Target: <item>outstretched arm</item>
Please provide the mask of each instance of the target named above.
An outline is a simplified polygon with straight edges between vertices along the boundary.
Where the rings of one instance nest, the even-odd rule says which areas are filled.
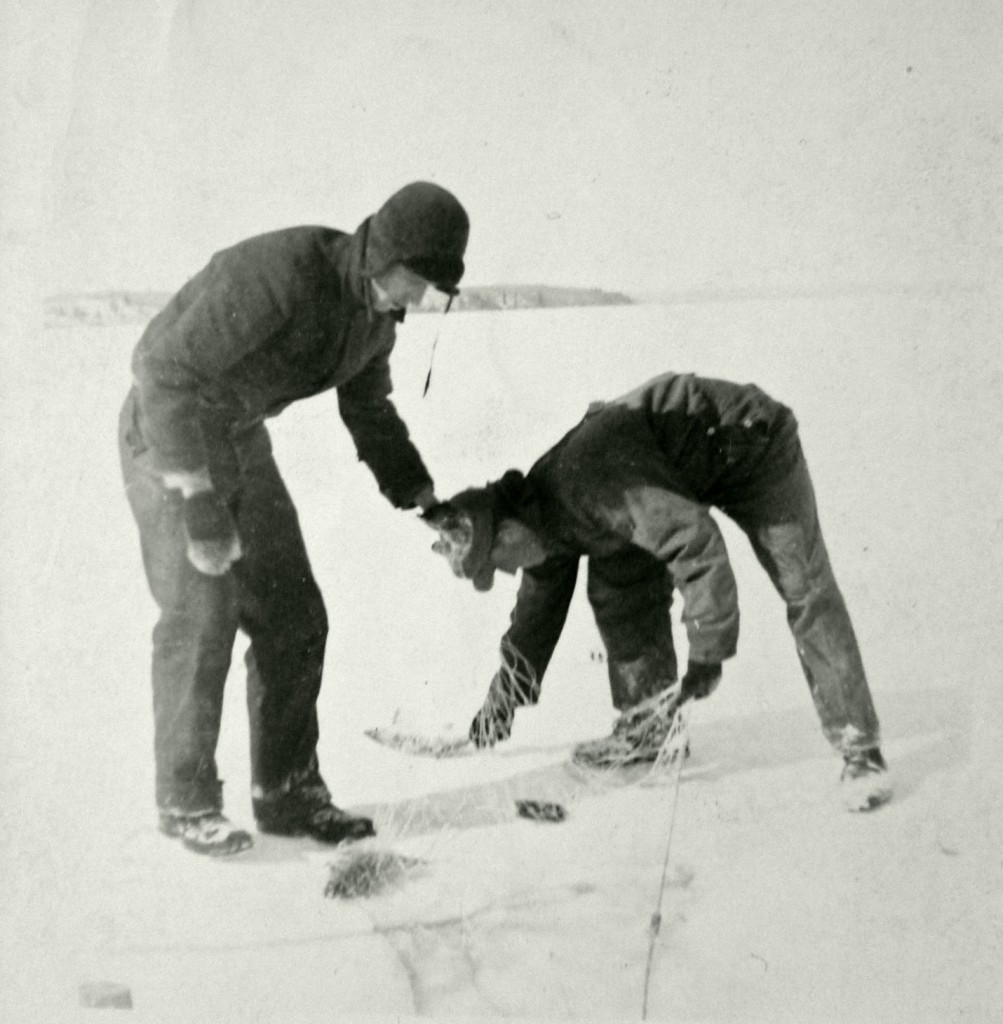
[[[491,746],[510,735],[516,708],[538,702],[543,678],[564,627],[577,580],[578,557],[551,557],[538,566],[523,570],[516,603],[511,616],[511,626],[500,642],[501,666],[493,678],[485,702],[470,726],[470,738],[479,747]]]
[[[417,450],[411,441],[408,430],[390,398],[392,387],[388,349],[376,357],[357,375],[338,389],[339,412],[353,438],[359,459],[367,464],[376,479],[381,492],[397,508],[429,507],[435,500],[432,480]]]
[[[561,557],[553,556],[534,568],[523,569],[516,602],[510,617],[511,624],[501,643],[511,645],[527,660],[536,680],[536,691],[532,699],[522,703],[537,703],[539,688],[565,624],[576,585],[579,562],[578,557]]]

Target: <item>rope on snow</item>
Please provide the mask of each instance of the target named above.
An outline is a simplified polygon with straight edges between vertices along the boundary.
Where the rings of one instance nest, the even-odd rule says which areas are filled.
[[[649,924],[649,939],[644,984],[641,1019],[647,1020],[650,985],[655,946],[662,924],[662,908],[672,842],[675,826],[682,768],[688,744],[688,705],[682,705],[676,712],[673,722],[658,757],[658,761],[672,760],[675,764],[675,775],[673,787],[673,796],[657,903]]]

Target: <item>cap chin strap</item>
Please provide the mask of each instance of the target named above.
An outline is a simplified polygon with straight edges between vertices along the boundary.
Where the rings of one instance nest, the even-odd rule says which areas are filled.
[[[434,357],[439,338],[441,331],[441,321],[440,326],[435,335],[430,355],[430,361],[422,395],[423,399],[427,394],[430,386]],[[447,303],[443,314],[443,318],[449,312],[454,298],[458,291],[448,295]]]

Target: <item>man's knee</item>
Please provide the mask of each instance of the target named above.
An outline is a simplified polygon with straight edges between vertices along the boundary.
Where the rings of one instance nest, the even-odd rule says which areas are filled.
[[[317,586],[310,580],[311,585],[305,589],[299,608],[294,617],[295,621],[292,626],[294,632],[298,633],[303,638],[322,643],[326,641],[329,631],[329,620],[323,598]]]
[[[788,604],[802,604],[809,598],[817,568],[813,569],[806,532],[800,523],[793,522],[776,524],[760,528],[757,538],[760,556],[777,590]]]
[[[179,595],[179,599],[161,607],[161,614],[154,631],[154,637],[158,647],[195,646],[205,649],[216,646],[230,650],[238,627],[237,603],[232,588],[225,579],[205,577]]]
[[[323,652],[329,632],[329,621],[324,602],[316,586],[312,585],[303,589],[296,599],[277,605],[265,625],[268,632],[278,645],[292,652],[312,653]]]

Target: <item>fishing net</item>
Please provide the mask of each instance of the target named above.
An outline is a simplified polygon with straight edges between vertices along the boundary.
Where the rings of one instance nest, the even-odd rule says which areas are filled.
[[[626,786],[677,784],[687,745],[687,707],[679,708],[677,689],[620,720],[621,732],[643,733],[645,720],[653,717],[668,723],[644,733],[649,743],[661,742],[644,762],[607,757],[591,765],[580,763],[567,748],[558,748],[556,759],[486,781],[474,781],[362,809],[373,818],[378,837],[344,849],[332,860],[325,895],[337,900],[354,900],[398,958],[410,982],[417,1014],[454,1013],[468,1018],[510,1007],[514,1015],[522,1005],[520,992],[498,987],[512,953],[506,935],[518,934],[531,958],[534,941],[545,945],[563,932],[554,923],[574,905],[574,896],[592,891],[588,874],[570,880],[562,876],[559,857],[541,879],[540,864],[526,859],[528,851],[561,850],[561,838],[553,848],[539,833],[516,833],[510,829],[561,829],[583,804]],[[441,762],[424,767],[462,779],[475,757],[500,758],[492,764],[503,770],[506,746],[482,754],[468,736],[437,736],[391,729],[370,729],[370,736],[403,755]],[[536,700],[540,685],[528,661],[510,644],[504,644],[494,690],[509,710]],[[597,949],[594,961],[601,970],[613,954]],[[588,872],[587,860],[577,870]]]

